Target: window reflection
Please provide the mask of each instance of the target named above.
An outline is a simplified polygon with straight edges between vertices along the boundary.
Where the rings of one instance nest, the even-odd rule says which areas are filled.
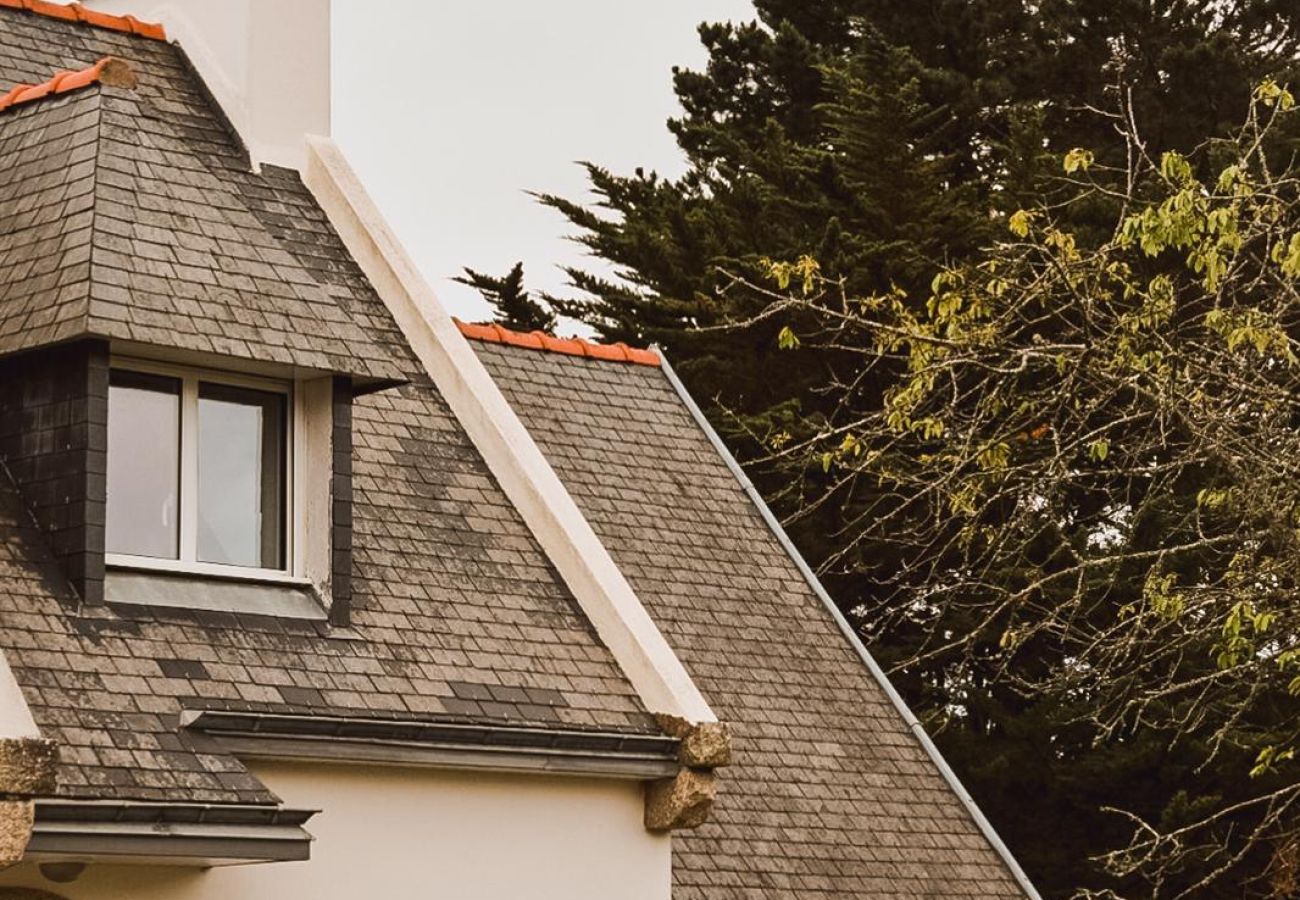
[[[180,419],[180,383],[178,379],[120,371],[111,372],[109,396],[106,543],[107,552],[171,559],[178,558],[178,515]]]
[[[198,406],[198,447],[197,548],[199,561],[251,567],[279,569],[284,567],[284,491],[286,398],[283,394],[200,382]]]

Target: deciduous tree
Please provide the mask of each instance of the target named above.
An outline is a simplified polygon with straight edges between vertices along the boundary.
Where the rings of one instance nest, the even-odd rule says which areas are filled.
[[[854,570],[875,585],[861,617],[909,653],[895,664],[921,673],[936,700],[930,716],[961,722],[968,740],[990,727],[1030,736],[1051,776],[1003,769],[1008,793],[1027,781],[1069,795],[1096,832],[1100,871],[1075,885],[1098,897],[1295,897],[1300,880],[1300,493],[1300,168],[1282,136],[1296,113],[1291,92],[1269,80],[1257,89],[1245,126],[1233,138],[1207,141],[1190,155],[1157,149],[1130,130],[1131,165],[1108,171],[1086,147],[1068,152],[1063,163],[1082,202],[1097,193],[1115,200],[1114,227],[1097,239],[1084,239],[1047,206],[1013,212],[1002,223],[1008,234],[983,254],[939,272],[925,292],[858,295],[808,257],[768,263],[771,286],[745,285],[770,295],[765,317],[814,323],[781,333],[779,344],[857,355],[856,378],[825,385],[830,408],[768,438],[772,463],[798,479],[812,467],[823,474],[809,502],[853,509],[830,563]],[[870,372],[884,388],[882,403],[857,389]],[[1016,716],[987,715],[1000,702],[1015,707]],[[1037,796],[1020,798],[1030,819]]]

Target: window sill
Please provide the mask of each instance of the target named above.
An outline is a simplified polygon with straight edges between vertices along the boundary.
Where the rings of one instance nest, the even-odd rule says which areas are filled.
[[[281,584],[308,588],[312,585],[308,579],[281,571],[209,563],[193,562],[108,553],[104,556],[106,568],[128,571],[194,576],[198,578],[269,584]]]
[[[170,569],[153,566],[123,565],[109,561],[105,579],[105,598],[108,603],[121,606],[162,607],[181,610],[239,614],[314,621],[328,621],[328,614],[316,590],[304,579],[282,575],[278,578],[267,578],[263,572],[251,577],[223,571],[218,576],[190,567]]]

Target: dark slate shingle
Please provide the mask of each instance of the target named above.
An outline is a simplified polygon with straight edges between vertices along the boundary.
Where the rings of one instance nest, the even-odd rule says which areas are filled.
[[[73,96],[18,109],[0,118],[0,280],[3,302],[0,306],[0,346],[22,346],[32,332],[55,339],[79,329],[87,316],[93,219],[92,211],[99,103],[96,92],[83,92]]]

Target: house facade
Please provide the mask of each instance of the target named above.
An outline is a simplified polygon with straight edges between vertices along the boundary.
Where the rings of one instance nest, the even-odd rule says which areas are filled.
[[[0,899],[170,900],[376,897],[519,898],[1035,898],[1032,887],[815,579],[659,352],[457,322],[443,311],[328,133],[328,4],[319,0],[176,0],[119,8],[0,0]]]

